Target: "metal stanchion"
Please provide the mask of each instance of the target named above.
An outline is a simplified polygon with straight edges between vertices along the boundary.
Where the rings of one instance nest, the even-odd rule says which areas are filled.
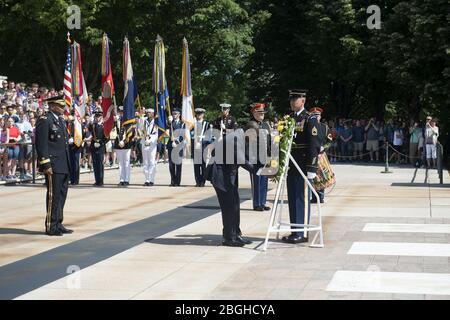
[[[443,146],[438,142],[436,146],[437,150],[437,167],[439,178],[440,184],[443,184]]]
[[[385,170],[380,173],[392,173],[394,172],[390,171],[389,164],[389,145],[388,141],[386,141],[385,146],[385,151],[386,149],[385,156]]]

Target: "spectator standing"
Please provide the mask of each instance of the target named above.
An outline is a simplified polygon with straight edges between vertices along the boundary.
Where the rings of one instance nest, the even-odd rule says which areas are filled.
[[[6,176],[8,175],[7,165],[8,159],[8,148],[4,145],[7,141],[8,137],[7,136],[6,122],[4,117],[0,117],[0,181],[2,181],[6,180]],[[6,84],[7,86],[7,81]]]
[[[439,129],[436,124],[437,120],[436,119],[432,119],[426,126],[425,133],[426,155],[427,160],[428,168],[435,168],[436,166],[437,153],[436,146],[438,141],[439,133]]]
[[[410,139],[409,140],[409,151],[410,163],[413,164],[417,161],[419,150],[419,141],[422,130],[418,127],[418,122],[412,121],[411,120],[411,124],[409,128]]]
[[[20,150],[19,145],[15,144],[21,141],[21,136],[19,128],[15,124],[15,120],[11,117],[7,119],[7,143],[12,145],[8,147],[8,163],[7,165],[8,169],[8,173],[7,180],[16,180],[15,174],[16,176],[17,161],[19,157],[19,152]]]
[[[396,152],[391,155],[390,161],[395,157],[397,161],[397,164],[400,164],[402,162],[402,158],[401,153],[403,151],[404,137],[403,129],[401,124],[399,123],[396,127],[394,131],[393,144],[393,146]]]
[[[379,160],[379,128],[376,124],[376,120],[375,118],[371,118],[369,122],[365,128],[366,136],[367,140],[366,145],[367,152],[368,150],[370,154],[370,161],[373,162],[374,160],[374,151],[377,163]]]
[[[352,133],[353,137],[352,142],[353,140],[353,155],[356,160],[359,155],[359,160],[363,161],[363,155],[362,157],[365,137],[365,130],[362,126],[360,120],[357,120],[355,125],[352,129]]]
[[[351,161],[351,155],[352,141],[353,135],[352,130],[349,125],[349,121],[344,123],[344,128],[341,132],[339,136],[341,144],[341,156],[343,161]]]

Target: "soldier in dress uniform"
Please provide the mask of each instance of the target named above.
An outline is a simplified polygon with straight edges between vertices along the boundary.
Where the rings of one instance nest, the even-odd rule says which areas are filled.
[[[118,185],[121,186],[129,186],[131,167],[131,163],[130,163],[132,140],[126,138],[125,130],[126,130],[125,126],[119,126],[119,120],[120,124],[123,119],[123,107],[119,107],[119,116],[117,117],[116,126],[117,136],[114,142],[114,149],[115,149],[119,166],[120,181]]]
[[[68,134],[66,125],[62,115],[64,111],[65,101],[63,96],[58,96],[46,100],[49,106],[49,112],[45,115],[40,117],[36,126],[36,135],[35,142],[40,171],[45,174],[47,193],[46,199],[47,213],[45,223],[46,234],[50,236],[60,236],[65,233],[72,233],[73,231],[68,229],[63,226],[63,212],[68,190],[70,170]]]
[[[102,112],[94,112],[94,123],[90,125],[89,131],[90,131],[92,135],[92,139],[90,149],[91,154],[93,163],[95,182],[94,186],[102,187],[104,184],[104,155],[106,150],[105,146],[108,141],[104,133],[104,129],[102,121]]]
[[[70,180],[70,185],[78,185],[80,176],[80,159],[83,145],[77,146],[74,142],[75,131],[74,118],[74,113],[68,117],[67,122],[67,129],[69,136],[69,160],[71,165]],[[84,131],[81,132],[84,138]]]
[[[326,152],[331,145],[333,140],[331,132],[328,126],[325,122],[321,122],[321,116],[323,112],[323,109],[319,107],[314,107],[309,110],[311,116],[315,116],[320,124],[320,128],[319,135],[321,143],[320,154],[319,152],[319,157]],[[325,190],[316,190],[320,198],[320,203],[324,203]],[[313,196],[310,203],[317,203],[317,199]]]
[[[141,138],[142,153],[143,163],[143,168],[145,177],[145,181],[144,186],[152,186],[154,185],[156,169],[156,157],[158,141],[158,129],[155,124],[154,115],[154,109],[152,108],[146,109],[147,117],[143,119],[140,125],[139,135]]]
[[[221,103],[220,106],[222,110],[222,115],[217,118],[213,123],[213,127],[216,129],[221,131],[222,135],[224,135],[228,132],[236,129],[237,127],[237,123],[235,117],[231,115],[230,111],[231,107],[231,105],[227,103]]]
[[[319,134],[321,127],[316,117],[312,117],[305,109],[306,95],[306,90],[293,89],[289,91],[290,105],[293,112],[291,115],[296,121],[296,128],[294,138],[294,144],[292,148],[291,153],[298,165],[311,183],[316,176],[318,159],[321,143]],[[310,214],[310,202],[311,192],[308,187],[307,183],[292,162],[290,162],[287,179],[288,199],[290,218],[291,224],[309,224]],[[298,243],[308,242],[308,236],[307,232],[292,232],[291,235],[283,237],[282,241],[295,244]]]
[[[206,182],[205,177],[205,171],[206,167],[204,155],[204,152],[207,146],[210,142],[210,125],[208,121],[204,120],[204,116],[206,111],[202,108],[196,108],[195,111],[196,120],[195,122],[192,141],[192,153],[194,156],[194,171],[196,183],[196,187],[204,187]]]
[[[252,151],[256,153],[256,162],[259,167],[266,165],[267,157],[268,156],[261,158],[262,152],[261,148],[266,148],[265,151],[269,151],[270,145],[270,125],[264,121],[265,113],[267,112],[265,109],[265,104],[258,103],[253,105],[250,110],[251,116],[250,122],[246,124],[245,130],[254,129],[257,137],[256,140],[257,149]],[[271,209],[270,207],[266,206],[268,187],[268,177],[258,175],[252,172],[251,176],[253,199],[253,209],[256,211],[267,211]],[[265,130],[264,134],[260,131]]]
[[[182,169],[182,162],[185,142],[184,139],[184,133],[180,132],[185,129],[185,125],[180,119],[181,111],[176,108],[172,111],[172,115],[169,119],[170,126],[169,127],[169,140],[167,146],[168,150],[169,162],[169,167],[171,178],[171,182],[170,186],[180,186],[181,181]],[[176,155],[171,153],[174,149],[178,150],[178,159],[174,159]]]

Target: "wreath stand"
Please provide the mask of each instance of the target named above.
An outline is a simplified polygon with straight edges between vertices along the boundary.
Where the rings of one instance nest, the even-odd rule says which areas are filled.
[[[276,193],[273,207],[271,211],[270,222],[267,230],[266,237],[264,242],[263,251],[266,251],[269,243],[269,237],[271,233],[277,233],[277,240],[279,240],[279,232],[305,232],[316,231],[316,232],[309,246],[313,248],[324,248],[320,198],[319,196],[302,170],[291,154],[293,139],[293,131],[292,133],[287,152],[288,156],[284,165],[283,173],[277,185]],[[307,184],[312,193],[317,198],[317,213],[318,223],[317,225],[309,224],[295,224],[284,222],[282,220],[282,215],[285,202],[284,197],[289,165],[289,160],[292,162]],[[313,211],[310,215],[310,221],[313,217]],[[277,223],[275,221],[278,216]]]

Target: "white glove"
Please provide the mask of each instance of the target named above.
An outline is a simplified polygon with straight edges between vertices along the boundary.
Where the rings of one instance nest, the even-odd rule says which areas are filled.
[[[226,130],[226,127],[224,123],[221,123],[221,128],[222,130]]]
[[[317,175],[316,173],[308,172],[307,175],[308,180],[313,180],[315,179]]]
[[[124,141],[120,141],[119,143],[119,147],[123,148],[125,145]]]
[[[172,142],[172,147],[175,148],[177,147],[177,143],[176,142]]]
[[[150,145],[152,140],[148,138],[148,139],[145,140],[145,145],[149,146]]]
[[[256,175],[259,176],[261,175],[263,168],[261,168],[257,171]]]
[[[74,143],[74,139],[72,138],[70,138],[68,142],[69,144],[73,144]]]
[[[321,153],[325,150],[323,146],[321,146],[320,151]]]
[[[172,122],[173,121],[173,117],[171,116],[169,116],[168,119],[169,122]]]
[[[100,146],[100,144],[96,142],[95,144],[94,142],[94,147],[97,148],[101,147]]]

